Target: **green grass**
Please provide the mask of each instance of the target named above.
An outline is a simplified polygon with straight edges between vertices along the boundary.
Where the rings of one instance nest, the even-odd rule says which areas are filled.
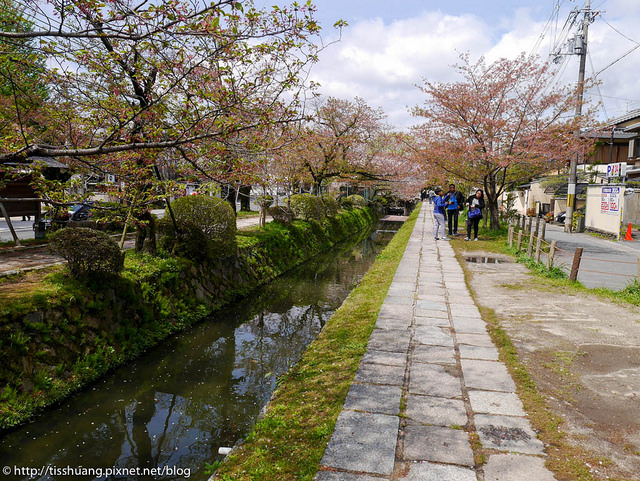
[[[265,417],[257,423],[241,447],[229,455],[216,474],[216,478],[224,481],[235,480],[313,480],[361,359],[364,354],[379,311],[405,249],[420,209],[416,209],[358,285],[328,322],[317,339],[312,343],[299,363],[279,380],[279,386],[267,408]]]

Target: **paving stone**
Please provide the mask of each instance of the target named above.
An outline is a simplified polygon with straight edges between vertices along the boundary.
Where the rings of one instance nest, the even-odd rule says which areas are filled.
[[[421,317],[415,316],[414,321],[415,325],[436,326],[441,327],[445,327],[450,328],[450,322],[448,318],[444,317],[440,318],[434,317]]]
[[[390,385],[402,386],[404,382],[405,366],[392,366],[377,364],[361,363],[361,364],[355,376],[355,380],[362,383]]]
[[[321,471],[315,476],[315,481],[380,481],[386,479],[386,478],[375,477],[366,475],[361,475],[341,472],[329,471]]]
[[[524,480],[547,481],[555,481],[553,474],[544,467],[544,459],[539,457],[511,454],[491,454],[488,460],[484,467],[484,481],[520,481]]]
[[[394,318],[398,318],[411,319],[413,315],[413,306],[409,305],[392,305],[383,303],[379,313],[379,318],[389,317]]]
[[[456,299],[452,299],[450,309],[453,316],[467,317],[481,319],[480,313],[478,309],[475,305],[467,305],[469,304],[462,305],[458,304]]]
[[[432,310],[447,311],[447,306],[443,299],[439,302],[427,300],[417,300],[416,305],[419,309]]]
[[[360,384],[354,383],[351,386],[344,405],[344,409],[374,413],[394,415],[398,416],[402,392],[401,386],[384,386],[369,384]]]
[[[486,391],[476,391],[472,390],[468,392],[472,410],[475,413],[485,413],[509,416],[525,416],[521,401],[515,393],[494,392]]]
[[[413,338],[414,342],[421,344],[438,346],[453,347],[454,345],[454,341],[449,328],[443,328],[435,326],[424,326],[416,326]]]
[[[408,473],[406,477],[402,478],[403,481],[477,481],[476,473],[473,469],[457,466],[436,464],[428,462],[417,462],[410,464]],[[349,479],[345,478],[344,481],[352,481]]]
[[[480,319],[466,317],[452,316],[452,323],[454,328],[456,332],[465,333],[477,333],[482,334],[487,332],[486,327],[486,323]]]
[[[410,334],[408,331],[392,330],[374,329],[369,341],[368,349],[385,351],[406,353],[408,350],[410,339]]]
[[[387,296],[384,301],[385,304],[396,305],[412,305],[413,303],[413,298],[409,297],[393,296],[387,295]]]
[[[515,385],[504,364],[499,362],[493,361],[461,359],[461,363],[464,380],[466,387],[472,389],[480,389],[486,391],[494,391],[515,392]]]
[[[361,362],[364,363],[372,363],[383,364],[393,366],[398,366],[405,367],[407,362],[407,357],[406,353],[400,353],[381,351],[372,350],[368,350],[364,355]]]
[[[420,461],[428,461],[468,466],[474,466],[473,456],[468,437],[465,431],[435,426],[426,426],[410,425],[405,428],[403,459],[407,460]]]
[[[395,454],[399,424],[399,418],[395,416],[344,411],[339,415],[334,431],[321,462],[322,466],[357,472],[386,475],[390,475],[394,469]]]
[[[461,344],[457,347],[459,348],[460,356],[463,359],[474,359],[483,360],[498,361],[498,352],[495,347],[475,346]]]
[[[411,317],[379,317],[376,322],[376,328],[380,329],[395,330],[408,330],[412,323]]]
[[[438,364],[456,364],[455,351],[452,347],[421,345],[416,345],[412,352],[412,361],[416,362]]]
[[[448,312],[439,310],[427,309],[423,309],[416,307],[414,311],[414,315],[420,317],[430,317],[448,319]]]
[[[438,397],[417,395],[409,394],[406,401],[407,405],[406,410],[406,415],[413,421],[423,424],[429,424],[439,426],[464,426],[467,422],[467,416],[464,403],[461,399],[450,399]]]
[[[462,344],[475,346],[494,347],[494,345],[490,337],[487,332],[481,333],[462,333],[456,332],[456,339],[459,344]]]
[[[428,300],[432,301],[437,302],[441,301],[445,295],[444,293],[440,294],[436,293],[435,292],[434,288],[428,287],[419,288],[416,292],[418,299],[424,300]]]
[[[460,398],[462,394],[458,370],[453,366],[443,366],[435,364],[427,364],[415,363],[411,366],[409,388],[410,393],[450,398]]]
[[[474,422],[483,446],[486,448],[528,454],[540,455],[544,454],[544,445],[537,437],[526,418],[507,416],[498,416],[482,414],[476,414],[474,417]]]
[[[413,300],[415,293],[415,289],[408,289],[395,285],[391,285],[387,292],[387,296],[400,297],[405,297],[409,298]]]

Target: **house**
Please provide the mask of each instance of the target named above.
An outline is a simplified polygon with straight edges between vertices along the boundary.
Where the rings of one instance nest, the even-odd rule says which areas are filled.
[[[68,179],[67,169],[66,165],[52,158],[46,157],[29,157],[25,163],[7,162],[0,165],[0,199],[3,199],[3,204],[9,216],[32,216],[37,221],[41,215],[41,202],[32,185],[32,165],[37,162],[44,164],[42,171],[45,178],[49,180],[64,180]],[[15,173],[9,178],[6,174],[7,169]]]

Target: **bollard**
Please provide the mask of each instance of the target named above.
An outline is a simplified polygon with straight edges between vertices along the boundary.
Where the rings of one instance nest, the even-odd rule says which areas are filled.
[[[527,257],[532,257],[533,251],[534,240],[535,238],[533,229],[531,229],[530,232],[529,244],[528,246],[527,253]]]
[[[508,228],[508,243],[510,248],[514,247],[513,246],[513,237],[514,229],[513,225],[510,224]]]
[[[523,230],[520,230],[518,233],[517,249],[518,253],[521,249],[523,233]]]
[[[554,266],[553,265],[554,258],[557,245],[557,241],[553,240],[551,244],[549,252],[547,258],[547,268],[549,269]]]
[[[540,256],[542,240],[540,236],[538,236],[537,239],[535,253],[535,260],[536,264],[540,262]]]
[[[577,277],[583,249],[582,247],[578,247],[575,252],[572,266],[569,278],[572,281],[576,281]]]

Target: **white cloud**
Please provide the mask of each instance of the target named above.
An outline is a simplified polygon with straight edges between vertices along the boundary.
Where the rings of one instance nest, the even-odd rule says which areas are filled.
[[[460,80],[451,66],[458,62],[459,53],[470,52],[472,61],[484,55],[489,62],[501,57],[513,58],[522,52],[539,53],[543,61],[548,59],[550,44],[554,41],[552,24],[547,22],[548,18],[534,18],[535,8],[522,8],[512,12],[511,16],[500,16],[496,30],[496,16],[490,25],[488,21],[472,15],[449,15],[440,11],[423,12],[411,18],[386,22],[380,18],[367,19],[354,22],[344,30],[342,41],[328,47],[320,56],[320,61],[312,70],[312,77],[321,83],[323,95],[351,99],[356,96],[362,97],[373,107],[382,107],[387,113],[389,122],[401,129],[418,122],[408,114],[408,108],[421,104],[424,99],[416,87],[425,77],[432,81],[447,82]],[[637,0],[608,0],[605,12],[590,26],[589,37],[590,58],[587,63],[587,75],[602,69],[640,42],[640,33],[636,35],[640,4]],[[613,117],[640,106],[640,89],[637,81],[640,71],[640,47],[619,62],[602,73],[600,87],[587,93],[586,98],[602,99],[604,106],[601,116]],[[566,57],[562,78],[565,83],[572,84],[577,80],[578,56]],[[564,13],[557,16],[560,28],[566,17]],[[633,39],[626,39],[613,28]]]

